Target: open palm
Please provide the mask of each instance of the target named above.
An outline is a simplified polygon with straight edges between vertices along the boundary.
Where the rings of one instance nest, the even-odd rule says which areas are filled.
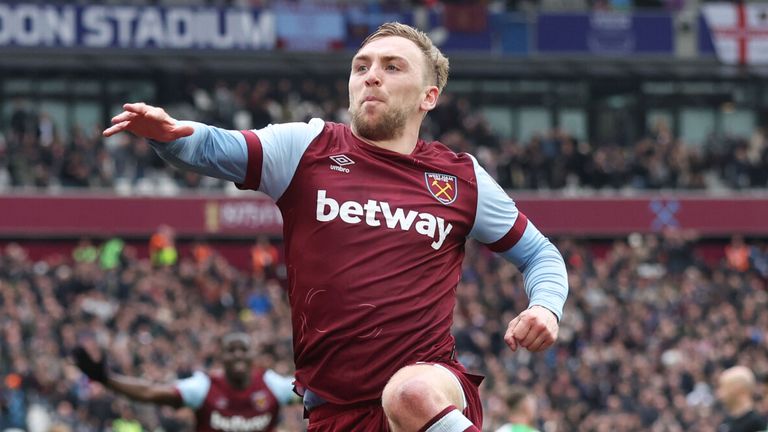
[[[112,126],[102,132],[104,136],[108,137],[123,131],[128,131],[138,136],[161,142],[169,142],[190,135],[194,133],[194,127],[187,125],[179,125],[176,120],[169,115],[161,108],[140,103],[123,104],[124,111],[111,119]]]

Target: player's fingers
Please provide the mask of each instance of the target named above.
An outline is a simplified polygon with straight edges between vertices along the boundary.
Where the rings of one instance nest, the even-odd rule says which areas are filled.
[[[539,352],[544,350],[550,347],[554,341],[549,332],[543,332],[526,348],[532,352]]]
[[[505,333],[505,339],[510,338],[512,337],[515,330],[515,329],[519,323],[520,320],[519,317],[515,317],[514,319],[509,322],[508,327]]]
[[[518,325],[520,321],[519,317],[515,317],[509,324],[506,332],[504,337],[505,343],[509,346],[512,351],[516,351],[518,347],[518,342],[515,336],[515,330]]]
[[[521,344],[526,338],[531,330],[531,325],[532,323],[530,317],[527,317],[524,313],[519,316],[517,325],[513,328],[513,335]]]
[[[533,342],[537,339],[540,334],[542,333],[543,329],[539,328],[535,324],[527,323],[526,321],[525,325],[519,326],[516,332],[516,337],[519,342],[519,344],[525,348],[529,348]]]
[[[513,338],[515,337],[505,337],[505,343],[506,343],[512,352],[516,351],[519,347],[517,341]]]
[[[144,114],[149,110],[149,106],[142,102],[138,102],[140,103],[127,103],[122,106],[125,111],[129,111],[138,114]]]
[[[125,121],[114,125],[103,131],[103,136],[108,137],[109,137],[122,131],[126,129],[129,123],[128,121]]]
[[[124,111],[111,119],[111,124],[115,124],[130,120],[135,118],[138,117],[138,114],[132,112]]]

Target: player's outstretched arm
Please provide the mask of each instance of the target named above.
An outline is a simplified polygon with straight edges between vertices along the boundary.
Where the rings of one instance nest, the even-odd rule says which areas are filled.
[[[96,356],[92,356],[84,346],[77,346],[73,352],[75,363],[81,371],[91,379],[100,382],[106,387],[133,400],[177,407],[183,406],[183,401],[181,396],[174,386],[169,384],[156,384],[142,379],[125,376],[109,371],[106,365],[106,357],[103,351]]]
[[[193,171],[200,174],[240,183],[245,180],[248,161],[248,150],[242,132],[226,130],[196,122],[186,121],[177,121],[161,108],[141,103],[131,103],[123,105],[124,111],[112,119],[113,126],[103,132],[104,137],[126,131],[147,139],[159,156],[164,160],[178,169]]]
[[[123,105],[123,112],[112,118],[112,126],[103,131],[105,138],[124,131],[130,132],[138,136],[160,142],[168,142],[194,134],[194,128],[189,125],[180,124],[161,108],[148,105],[144,103],[128,103]]]

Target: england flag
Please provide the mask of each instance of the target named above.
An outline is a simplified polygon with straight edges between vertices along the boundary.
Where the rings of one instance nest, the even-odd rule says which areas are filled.
[[[717,56],[723,62],[729,64],[768,64],[768,4],[716,3],[703,5],[704,16],[711,33]]]

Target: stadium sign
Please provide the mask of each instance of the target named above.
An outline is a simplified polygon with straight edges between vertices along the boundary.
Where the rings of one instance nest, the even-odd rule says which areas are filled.
[[[598,11],[591,13],[543,13],[538,16],[538,24],[536,28],[538,50],[543,53],[574,53],[623,56],[633,54],[674,54],[674,21],[672,15],[667,13],[631,13]]]
[[[53,47],[76,48],[167,49],[259,50],[275,48],[276,39],[274,17],[270,12],[253,9],[231,8],[176,7],[106,6],[44,5],[22,4],[0,4],[0,47]]]

